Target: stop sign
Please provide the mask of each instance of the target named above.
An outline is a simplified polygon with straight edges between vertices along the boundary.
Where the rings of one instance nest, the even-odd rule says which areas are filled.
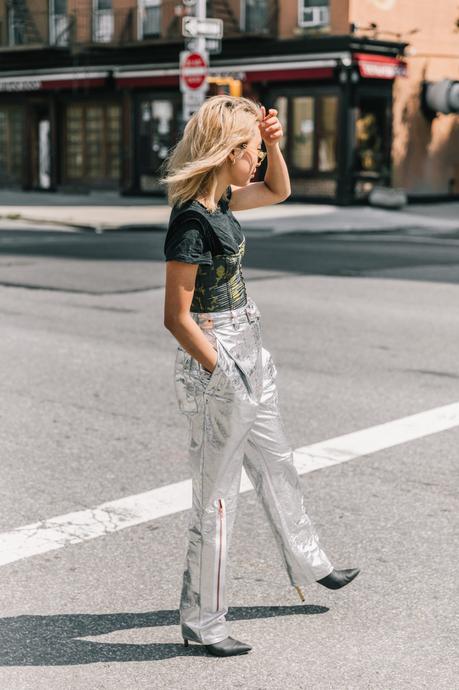
[[[206,79],[208,71],[208,66],[206,61],[200,53],[193,52],[185,56],[181,65],[181,78],[184,84],[185,88],[192,90],[199,89],[203,84]]]

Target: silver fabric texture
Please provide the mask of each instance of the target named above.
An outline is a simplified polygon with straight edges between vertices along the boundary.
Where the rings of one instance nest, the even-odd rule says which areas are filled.
[[[271,354],[262,345],[260,311],[250,296],[246,305],[234,310],[204,313],[190,313],[217,352],[217,365],[211,373],[179,345],[177,349],[175,367],[175,387],[179,410],[189,419],[189,455],[192,479],[192,507],[188,530],[189,540],[186,556],[179,610],[181,630],[184,638],[205,644],[216,643],[230,635],[230,629],[225,617],[228,612],[225,589],[226,562],[236,512],[242,468],[246,470],[266,513],[292,586],[308,585],[329,574],[334,569],[321,546],[317,532],[306,511],[299,476],[293,462],[293,452],[287,440],[279,410],[276,383],[277,371]]]

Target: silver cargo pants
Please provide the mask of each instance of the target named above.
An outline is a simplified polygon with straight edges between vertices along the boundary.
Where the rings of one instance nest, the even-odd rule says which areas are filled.
[[[224,639],[230,634],[229,624],[226,620],[225,569],[235,515],[243,465],[265,510],[290,581],[293,586],[307,585],[329,574],[333,567],[320,545],[317,532],[306,512],[298,473],[293,463],[293,452],[287,441],[279,411],[277,390],[275,380],[277,371],[270,353],[262,346],[260,313],[254,301],[250,298],[245,306],[234,310],[191,314],[217,352],[217,364],[212,372],[208,372],[185,350],[178,345],[175,366],[175,386],[179,410],[188,417],[190,428],[189,447],[192,481],[192,507],[188,530],[189,542],[186,556],[179,610],[182,637],[204,644],[211,644]]]

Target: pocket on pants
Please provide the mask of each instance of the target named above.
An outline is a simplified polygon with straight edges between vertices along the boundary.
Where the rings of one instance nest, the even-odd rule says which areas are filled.
[[[251,399],[254,393],[252,383],[249,375],[238,359],[222,344],[222,355],[221,368],[225,377],[226,385],[222,384],[220,392],[222,396],[231,398],[236,397],[240,399]]]
[[[207,372],[198,361],[191,356],[185,349],[180,346],[177,347],[174,375],[176,395],[179,411],[185,414],[196,414],[199,410],[199,402],[205,392],[206,393],[215,385],[221,371],[221,356],[220,345],[217,338],[216,344],[217,358],[216,365],[212,372]]]

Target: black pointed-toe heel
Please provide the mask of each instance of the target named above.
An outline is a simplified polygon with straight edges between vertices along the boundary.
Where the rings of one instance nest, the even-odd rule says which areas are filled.
[[[229,656],[247,653],[252,647],[229,636],[223,640],[216,643],[204,645],[207,651],[211,654],[217,656]],[[187,638],[183,638],[185,648],[189,646],[189,641]]]
[[[338,589],[346,585],[354,579],[359,573],[361,569],[355,568],[353,569],[333,570],[330,574],[321,579],[317,580],[318,583],[330,589]]]
[[[209,653],[216,656],[227,656],[238,655],[246,653],[253,648],[249,645],[239,641],[229,636],[223,640],[216,643],[204,645]]]

